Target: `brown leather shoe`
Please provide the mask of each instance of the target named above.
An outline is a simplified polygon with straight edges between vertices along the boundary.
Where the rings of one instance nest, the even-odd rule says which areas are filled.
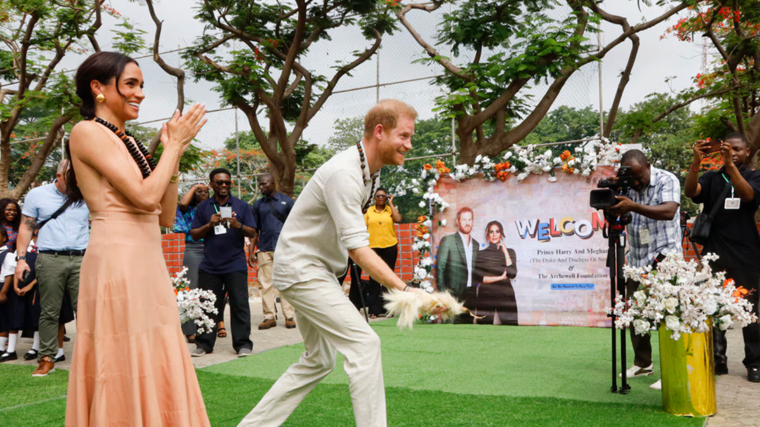
[[[46,376],[50,373],[55,371],[55,363],[51,357],[45,356],[40,361],[37,369],[33,372],[32,377],[41,377]]]
[[[290,318],[291,319],[286,319],[286,320],[285,324],[286,328],[291,329],[296,328],[296,323],[294,319]]]
[[[272,319],[265,319],[258,327],[259,330],[264,330],[269,329],[276,326],[276,321],[273,317]]]

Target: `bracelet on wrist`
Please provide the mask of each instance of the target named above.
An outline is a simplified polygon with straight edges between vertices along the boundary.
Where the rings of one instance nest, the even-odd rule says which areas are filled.
[[[406,285],[402,291],[404,292],[408,291],[409,287],[409,285]]]

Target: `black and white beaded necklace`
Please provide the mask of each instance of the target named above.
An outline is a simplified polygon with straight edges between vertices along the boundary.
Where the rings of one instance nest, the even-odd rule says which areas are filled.
[[[122,132],[114,125],[99,117],[96,117],[94,121],[106,127],[120,138],[135,161],[138,165],[144,178],[147,178],[156,167],[156,163],[143,144],[138,140],[128,131]],[[130,137],[134,139],[134,143],[128,138]]]
[[[361,141],[358,141],[356,145],[359,153],[361,170],[362,170],[362,178],[364,183],[367,179],[365,171],[365,158],[361,144]],[[364,211],[368,210],[374,197],[375,187],[375,179],[373,179],[371,175],[369,179],[373,182],[372,183],[369,198],[363,207]]]

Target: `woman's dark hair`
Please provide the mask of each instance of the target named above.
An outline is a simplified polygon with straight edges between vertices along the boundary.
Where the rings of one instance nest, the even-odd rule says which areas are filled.
[[[80,109],[80,113],[85,119],[90,120],[95,118],[95,109],[96,101],[90,86],[92,81],[96,80],[105,85],[109,84],[113,79],[116,83],[116,90],[121,95],[118,88],[118,82],[127,64],[132,63],[139,65],[134,59],[120,53],[114,52],[98,52],[87,58],[78,68],[75,79],[76,85],[76,92],[82,102]]]
[[[386,195],[387,193],[387,192],[385,188],[383,187],[378,187],[376,190],[374,195],[373,196],[377,194],[377,193],[381,191],[385,193]]]
[[[500,234],[500,240],[504,240],[504,233],[502,224],[498,221],[492,221],[488,223],[486,227],[485,232],[486,237],[487,237],[490,229],[494,224],[498,227]]]
[[[92,81],[96,80],[105,85],[109,84],[113,80],[116,85],[116,89],[126,103],[126,99],[118,89],[118,82],[127,64],[132,63],[139,65],[134,59],[117,52],[98,52],[87,58],[78,68],[75,79],[76,85],[76,92],[81,100],[80,113],[87,121],[95,118],[95,111],[96,101],[90,86]],[[83,196],[78,186],[73,161],[65,174],[66,178],[66,195],[75,205],[81,205],[84,200]],[[64,142],[67,160],[72,158],[68,139]]]
[[[17,209],[17,214],[15,218],[12,223],[8,224],[12,227],[14,231],[18,231],[20,226],[21,216],[20,207],[18,203],[15,199],[8,198],[0,199],[0,214],[2,215],[2,219],[0,220],[3,224],[7,224],[6,223],[4,212],[7,206],[11,204],[15,205]]]

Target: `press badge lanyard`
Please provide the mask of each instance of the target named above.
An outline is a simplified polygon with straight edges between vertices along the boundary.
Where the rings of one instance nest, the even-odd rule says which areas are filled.
[[[227,230],[227,228],[220,223],[214,227],[215,236],[216,235],[226,234]],[[214,203],[213,206],[216,214],[219,214],[220,212],[218,208],[216,203]]]
[[[721,175],[724,179],[731,187],[731,197],[726,199],[724,203],[724,208],[728,210],[736,210],[740,208],[741,199],[735,197],[735,190],[729,179],[722,172]]]

